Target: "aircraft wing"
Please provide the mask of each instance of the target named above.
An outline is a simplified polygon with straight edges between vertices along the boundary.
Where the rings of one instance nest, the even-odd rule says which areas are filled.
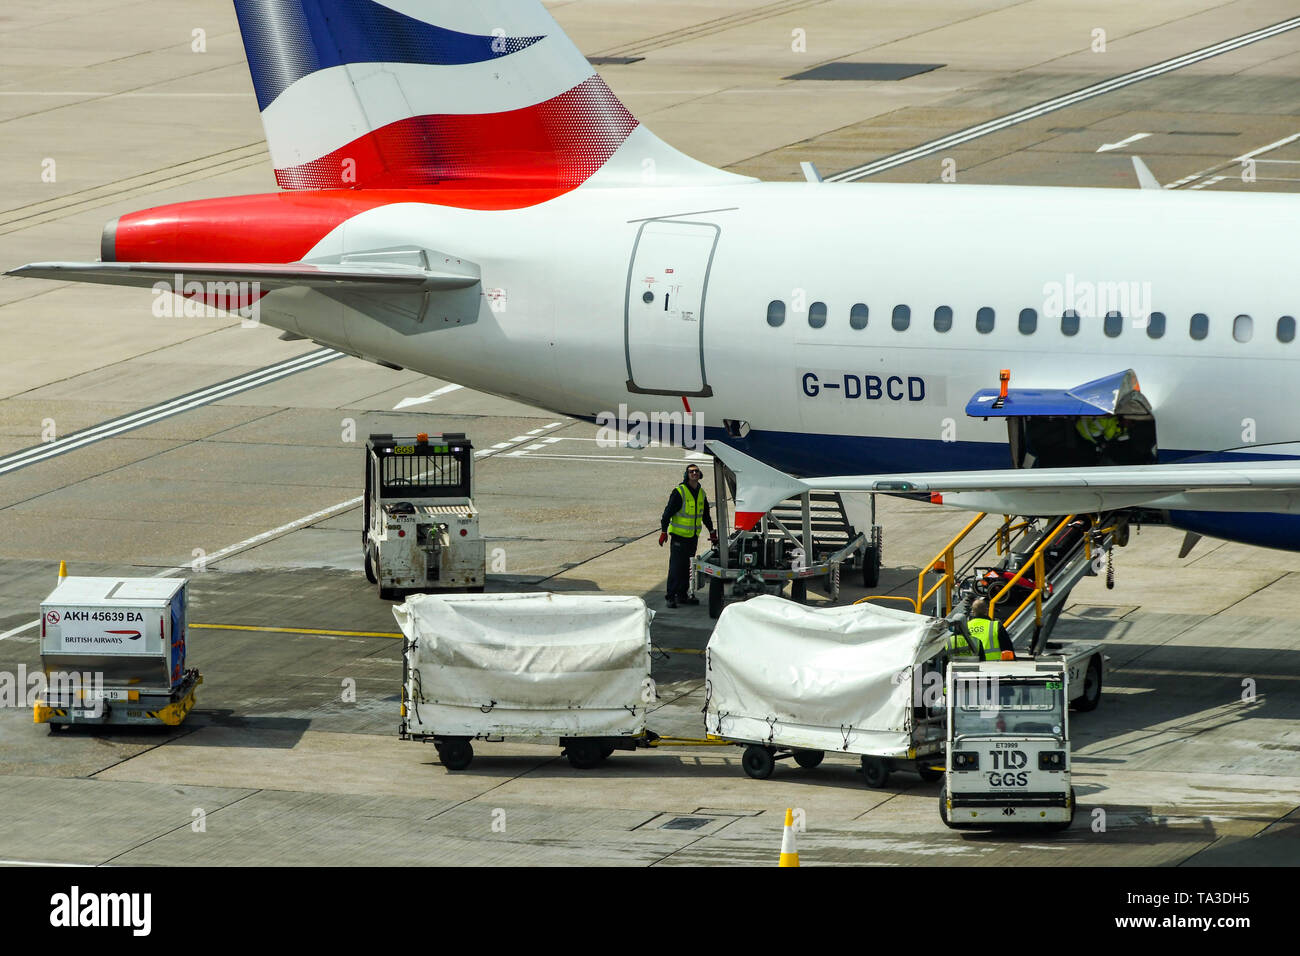
[[[431,268],[419,264],[396,262],[342,262],[335,263],[164,263],[142,262],[47,262],[25,265],[5,273],[13,276],[150,288],[165,282],[180,295],[187,283],[257,283],[262,293],[295,286],[303,286],[326,290],[363,289],[372,291],[411,292],[435,291],[466,288],[480,281],[477,267],[467,263],[458,264],[456,268]]]
[[[1172,510],[1230,512],[1264,512],[1300,514],[1300,460],[1284,460],[1038,469],[1015,469],[844,476],[798,479],[772,468],[727,445],[713,441],[708,448],[737,476],[736,526],[748,529],[781,500],[809,491],[868,492],[930,496],[930,501],[967,510],[1009,514],[1053,514],[1092,513],[1136,506]]]

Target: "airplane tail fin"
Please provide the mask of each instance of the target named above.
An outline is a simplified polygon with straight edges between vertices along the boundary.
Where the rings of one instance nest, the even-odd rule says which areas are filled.
[[[557,194],[589,182],[600,185],[715,184],[748,181],[688,158],[641,127],[537,0],[233,0],[278,183],[283,189],[427,187],[441,185],[554,189]]]

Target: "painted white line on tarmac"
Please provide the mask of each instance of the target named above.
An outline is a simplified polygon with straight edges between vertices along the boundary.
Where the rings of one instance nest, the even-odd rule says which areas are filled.
[[[1130,144],[1149,137],[1153,134],[1146,132],[1141,132],[1132,135],[1118,142],[1104,144],[1095,151],[1099,153],[1116,150]]]
[[[976,139],[1128,86],[1281,34],[1300,27],[1300,17],[1293,17],[1278,23],[1083,88],[917,146],[826,177],[824,182],[846,182],[855,181],[935,153],[957,147]]]
[[[410,397],[402,399],[397,405],[395,405],[393,410],[400,410],[409,407],[430,402],[443,395],[462,389],[464,386],[457,384],[451,384],[419,397]]]
[[[41,623],[39,619],[33,621],[10,630],[0,635],[0,641],[4,640],[10,637],[36,627]]]
[[[204,566],[282,535],[333,516],[343,511],[349,510],[362,502],[363,496],[353,498],[305,516],[270,530],[266,531],[224,548],[203,557],[202,562]],[[166,577],[178,572],[190,570],[197,571],[191,563],[166,569],[156,573],[154,577]]]
[[[13,453],[0,459],[0,475],[28,466],[177,415],[341,358],[343,354],[331,349],[323,349],[278,363],[70,434],[62,438]]]
[[[99,866],[99,864],[71,863],[67,862],[36,861],[20,860],[0,859],[0,866],[21,866],[86,868]]]
[[[1252,160],[1261,155],[1296,141],[1300,138],[1300,133],[1294,133],[1227,161],[1220,163],[1174,181],[1165,185],[1165,189],[1172,189],[1179,188],[1202,178],[1218,172],[1235,164],[1239,164]],[[1282,160],[1260,160],[1260,162],[1287,162]],[[1228,177],[1224,176],[1220,180]]]
[[[365,496],[358,496],[304,516],[253,536],[204,556],[202,562],[205,568],[215,562],[252,548],[289,533],[306,527],[352,509],[363,502]],[[191,563],[165,569],[155,573],[154,577],[167,577],[180,572],[195,570]],[[495,449],[475,454],[485,458],[501,453]],[[38,621],[9,633],[15,633],[36,625]],[[544,427],[549,430],[564,423],[556,423]],[[530,437],[524,436],[521,441],[532,441]]]

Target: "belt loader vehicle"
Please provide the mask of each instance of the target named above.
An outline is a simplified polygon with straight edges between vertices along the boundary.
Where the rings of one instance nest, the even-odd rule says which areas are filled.
[[[363,528],[364,565],[367,579],[378,587],[380,598],[391,599],[408,592],[454,589],[483,591],[485,582],[485,543],[479,532],[478,512],[472,501],[473,445],[463,433],[421,434],[409,438],[373,433],[367,439]]]
[[[945,782],[939,805],[941,820],[952,829],[983,829],[1015,824],[1039,824],[1058,831],[1069,828],[1075,812],[1075,797],[1071,782],[1069,722],[1070,674],[1065,660],[1059,656],[1007,661],[950,662],[946,682],[947,736]]]

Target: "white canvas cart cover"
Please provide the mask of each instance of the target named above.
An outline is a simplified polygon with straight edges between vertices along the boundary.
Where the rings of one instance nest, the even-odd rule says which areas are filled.
[[[912,670],[944,649],[949,631],[943,620],[870,604],[816,609],[767,594],[725,608],[708,643],[706,732],[732,739],[798,748],[905,757],[911,742],[914,683]]]
[[[405,638],[408,728],[412,734],[538,736],[631,736],[644,732],[651,665],[649,624],[652,614],[639,597],[534,593],[475,595],[416,595],[392,609]]]

